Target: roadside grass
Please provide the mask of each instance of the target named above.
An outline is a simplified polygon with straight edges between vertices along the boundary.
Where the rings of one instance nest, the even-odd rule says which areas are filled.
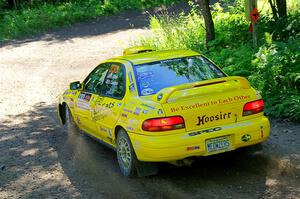
[[[21,9],[15,10],[8,10],[0,7],[0,41],[10,40],[22,36],[30,36],[42,32],[64,26],[90,19],[100,17],[98,16],[111,15],[126,10],[142,9],[164,4],[170,4],[179,0],[156,0],[152,1],[130,0],[106,0],[102,1],[96,0],[87,0],[85,1],[77,0],[63,2],[54,4],[46,3],[29,6],[24,4]]]
[[[152,16],[150,23],[150,28],[153,32],[153,37],[141,38],[138,44],[151,46],[157,49],[173,49],[175,48],[192,49],[201,53],[207,56],[223,69],[228,75],[237,75],[247,77],[253,86],[260,91],[265,100],[266,114],[276,117],[282,117],[300,121],[300,50],[299,46],[300,42],[300,14],[299,9],[300,3],[295,0],[289,1],[288,8],[289,15],[287,19],[283,19],[275,22],[272,18],[266,1],[260,1],[259,9],[262,13],[258,25],[258,37],[259,49],[253,49],[252,44],[252,34],[248,30],[250,22],[245,19],[243,8],[243,1],[237,0],[233,6],[227,6],[226,11],[218,3],[214,4],[212,13],[215,25],[216,33],[216,39],[209,43],[208,49],[205,46],[205,32],[203,19],[197,6],[191,5],[193,7],[190,13],[186,14],[182,13],[175,17],[171,17],[167,15],[161,16]]]

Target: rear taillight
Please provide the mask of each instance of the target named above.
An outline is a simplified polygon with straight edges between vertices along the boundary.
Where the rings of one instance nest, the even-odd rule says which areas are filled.
[[[261,98],[260,100],[258,100],[246,103],[244,106],[243,111],[243,116],[246,116],[258,113],[263,112],[264,108],[264,102]]]
[[[181,129],[185,127],[184,123],[184,119],[180,116],[173,116],[171,117],[157,118],[145,120],[142,125],[142,129],[145,131],[165,131],[172,130]]]

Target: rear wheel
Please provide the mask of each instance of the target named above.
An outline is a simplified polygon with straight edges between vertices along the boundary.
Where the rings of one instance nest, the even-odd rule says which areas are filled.
[[[129,138],[125,130],[122,129],[118,132],[116,142],[117,156],[120,169],[123,175],[127,177],[135,177],[137,174],[137,168],[136,170],[138,160],[137,159],[133,148]]]
[[[123,175],[127,177],[136,177],[136,176],[140,177],[153,175],[157,174],[158,170],[158,166],[156,163],[150,162],[142,162],[137,159],[136,155],[129,137],[127,133],[124,129],[120,129],[122,130],[119,130],[117,135],[116,144],[117,156],[120,169]]]
[[[258,144],[248,146],[241,148],[242,153],[249,154],[249,155],[253,154],[257,152],[259,152],[263,150],[263,146],[262,143],[258,143]]]

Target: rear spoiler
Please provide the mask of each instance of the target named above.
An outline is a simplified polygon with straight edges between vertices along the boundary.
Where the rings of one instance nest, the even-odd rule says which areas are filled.
[[[158,92],[152,98],[153,101],[158,102],[163,104],[168,102],[168,100],[173,93],[177,91],[189,89],[193,88],[198,87],[216,84],[220,83],[233,81],[238,82],[240,83],[242,88],[247,89],[251,88],[251,87],[247,79],[243,77],[237,76],[229,76],[231,77],[226,77],[208,80],[203,81],[199,82],[195,82],[181,85],[170,87],[169,87],[162,89]]]

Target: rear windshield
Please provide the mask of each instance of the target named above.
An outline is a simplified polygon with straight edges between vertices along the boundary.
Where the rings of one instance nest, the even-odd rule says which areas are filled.
[[[138,90],[140,96],[152,95],[156,93],[160,90],[167,87],[188,83],[200,81],[217,78],[225,77],[225,74],[211,62],[205,58],[201,56],[197,56],[195,57],[189,57],[179,58],[150,63],[138,65],[134,66],[135,73]]]

